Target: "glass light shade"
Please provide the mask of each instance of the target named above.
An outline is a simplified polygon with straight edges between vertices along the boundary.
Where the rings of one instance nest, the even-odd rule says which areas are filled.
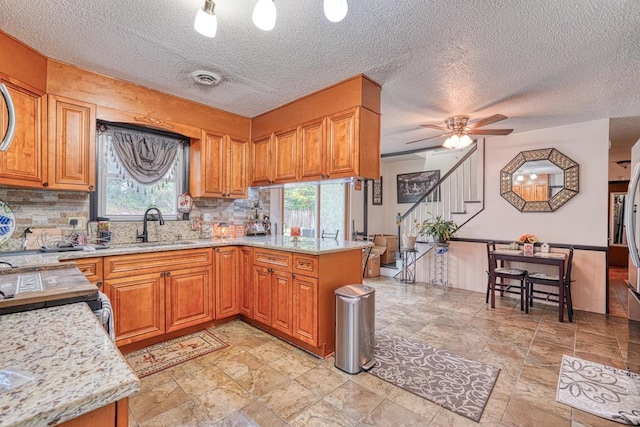
[[[206,13],[203,9],[199,9],[196,16],[194,24],[194,29],[201,34],[207,37],[215,37],[217,30],[217,18],[215,13],[211,14],[207,12]]]
[[[462,149],[460,148],[464,148],[470,145],[473,141],[473,139],[467,135],[466,134],[461,137],[457,148]]]
[[[332,22],[339,22],[344,19],[348,11],[348,7],[347,0],[324,0],[324,12],[327,19]]]
[[[276,19],[276,8],[273,0],[259,0],[256,5],[253,12],[252,17],[254,24],[260,29],[265,31],[269,31],[273,29],[275,25]]]
[[[532,172],[530,175],[530,179],[535,180],[537,178],[537,174],[536,174]]]
[[[519,175],[516,177],[517,181],[521,181],[520,182],[524,181],[524,179],[523,175]]]
[[[443,145],[446,148],[451,149],[455,149],[458,147],[460,140],[459,135],[455,134],[450,137],[446,139]]]

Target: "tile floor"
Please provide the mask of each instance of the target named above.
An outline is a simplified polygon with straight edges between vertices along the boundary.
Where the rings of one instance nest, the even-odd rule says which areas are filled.
[[[365,373],[352,376],[335,369],[333,358],[318,359],[240,321],[235,321],[210,329],[217,335],[233,345],[142,379],[140,392],[130,398],[130,426],[474,426],[478,424]],[[385,277],[365,280],[376,289],[376,329],[407,336],[466,357],[499,367],[501,371],[479,425],[488,426],[616,426],[620,425],[555,402],[556,385],[562,354],[567,354],[622,368],[628,366],[635,372],[640,372],[640,325],[622,318],[577,311],[573,323],[557,322],[557,307],[537,304],[527,316],[519,310],[519,302],[514,299],[498,298],[496,310],[488,307],[483,294],[460,290],[429,287],[420,284],[408,285]]]

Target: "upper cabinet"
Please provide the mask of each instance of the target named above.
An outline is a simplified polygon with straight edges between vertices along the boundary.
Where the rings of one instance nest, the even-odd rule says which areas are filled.
[[[202,130],[201,140],[194,140],[191,146],[191,160],[190,187],[193,197],[199,197],[247,198],[247,169],[248,147],[247,142],[211,131]]]
[[[95,191],[95,175],[96,156],[95,152],[96,106],[92,104],[54,95],[48,95],[48,174],[43,186],[51,189],[62,190]]]
[[[354,177],[378,179],[380,171],[380,86],[363,76],[358,76],[325,89],[252,119],[253,147],[253,170],[251,186]]]
[[[46,98],[36,90],[0,79],[0,82],[6,85],[13,100],[16,113],[16,129],[13,141],[6,152],[0,152],[0,185],[36,188],[43,188],[43,171],[46,171]],[[7,110],[3,100],[0,96],[0,125],[4,130],[7,126]]]

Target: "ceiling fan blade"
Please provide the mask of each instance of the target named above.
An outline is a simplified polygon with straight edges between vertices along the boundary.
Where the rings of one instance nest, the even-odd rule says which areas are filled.
[[[434,136],[424,138],[408,142],[404,143],[406,144],[410,144],[414,143],[431,139],[438,138],[450,135],[450,133],[445,133],[445,134]]]
[[[491,116],[468,124],[467,126],[471,129],[475,129],[479,127],[485,126],[493,123],[507,119],[508,117],[505,116],[500,114],[496,114]]]
[[[419,125],[422,127],[443,131],[451,131],[448,128],[440,126],[428,124]]]
[[[507,135],[513,132],[513,129],[477,129],[475,130],[471,130],[467,133],[469,134],[478,135]]]

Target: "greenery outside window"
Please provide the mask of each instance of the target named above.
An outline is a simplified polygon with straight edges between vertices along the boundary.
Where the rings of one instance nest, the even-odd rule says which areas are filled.
[[[283,234],[289,235],[291,227],[300,227],[302,236],[307,237],[320,237],[323,230],[328,233],[334,233],[338,231],[338,238],[344,238],[347,223],[347,183],[326,183],[324,184],[314,184],[285,186],[283,193]]]

